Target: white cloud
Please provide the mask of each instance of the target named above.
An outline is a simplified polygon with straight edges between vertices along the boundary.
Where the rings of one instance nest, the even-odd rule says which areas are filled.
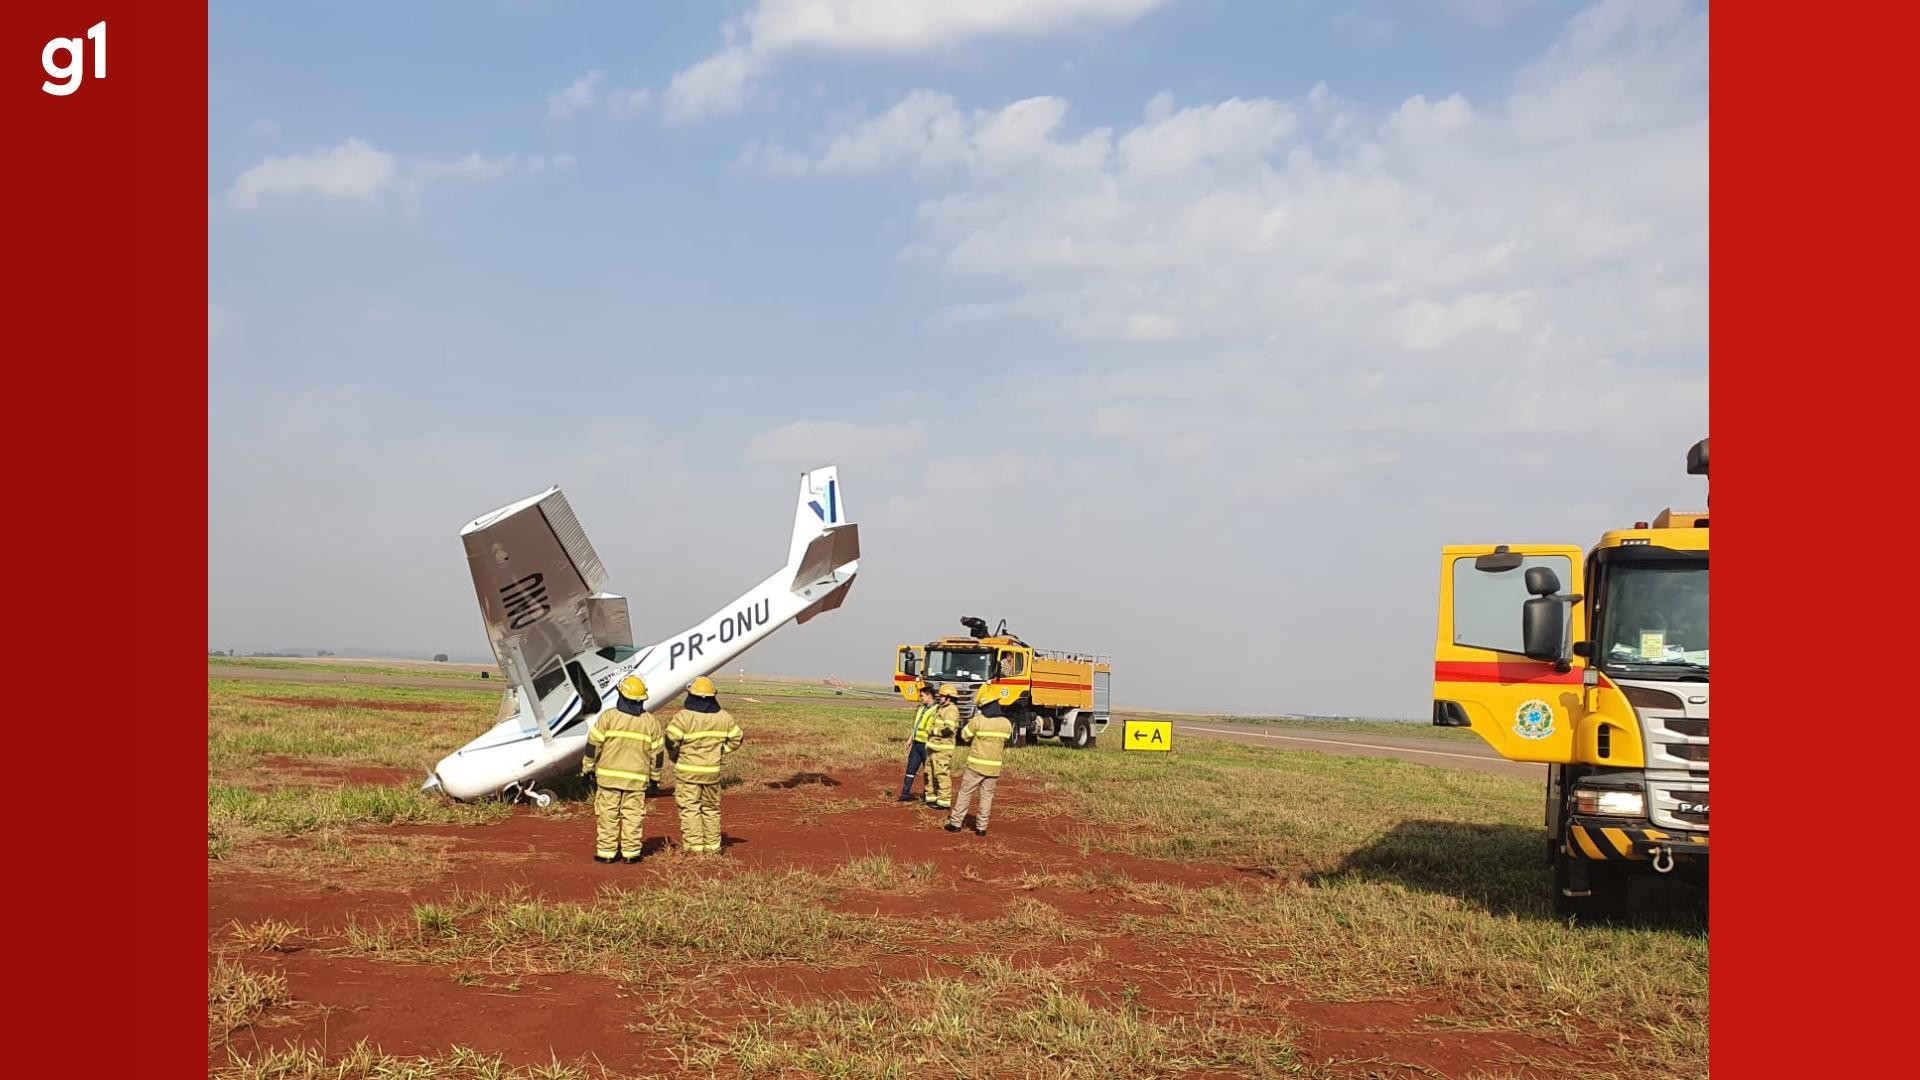
[[[843,123],[801,149],[758,145],[752,161],[774,172],[848,178],[904,174],[922,187],[904,257],[964,287],[969,299],[944,312],[944,322],[1033,324],[1066,340],[1057,353],[1104,355],[1085,371],[1068,361],[1035,366],[993,391],[1012,411],[1008,426],[1058,427],[1067,401],[1076,435],[1180,490],[1231,529],[1337,497],[1398,532],[1471,524],[1466,495],[1489,482],[1542,484],[1553,471],[1538,463],[1543,440],[1566,441],[1671,488],[1667,459],[1705,430],[1707,327],[1707,39],[1705,18],[1673,4],[1610,2],[1571,19],[1557,41],[1503,92],[1476,101],[1442,91],[1372,110],[1319,85],[1299,98],[1180,103],[1157,94],[1127,128],[1076,125],[1067,101],[1041,97],[981,110],[925,89],[874,116]],[[1369,512],[1361,504],[1412,471],[1426,479]],[[1524,501],[1528,516],[1554,511],[1530,498],[1482,508],[1491,519]],[[1566,514],[1592,514],[1568,497]]]
[[[352,136],[338,147],[313,153],[269,157],[240,174],[229,189],[228,202],[237,209],[255,209],[264,198],[310,195],[323,198],[362,201],[374,200],[393,183],[397,172],[394,157]]]
[[[864,425],[838,421],[800,420],[754,436],[744,448],[748,461],[813,468],[824,463],[877,462],[917,450],[924,438],[924,430],[919,422]]]
[[[549,115],[555,119],[567,119],[580,112],[593,108],[598,98],[600,85],[606,78],[604,71],[595,70],[577,79],[566,88],[552,93],[548,97]]]
[[[670,122],[687,122],[742,109],[759,75],[782,54],[803,50],[860,53],[908,54],[928,52],[980,37],[1050,35],[1082,28],[1131,23],[1165,0],[972,0],[963,4],[942,0],[761,0],[749,13],[723,27],[727,44],[720,52],[675,74],[665,93],[665,115]]]
[[[475,152],[455,159],[403,162],[392,154],[377,149],[356,137],[349,137],[340,147],[310,154],[270,157],[240,174],[227,191],[226,205],[238,210],[255,210],[267,199],[308,197],[329,200],[372,203],[396,188],[410,199],[417,199],[432,185],[450,181],[479,182],[496,180],[513,173],[538,174],[572,167],[571,155],[522,157],[514,154],[490,158]]]
[[[1447,0],[1447,7],[1454,15],[1489,29],[1498,29],[1523,15],[1540,8],[1545,0]]]
[[[1611,2],[1577,16],[1542,60],[1521,71],[1508,95],[1481,106],[1458,94],[1413,98],[1375,114],[1318,86],[1298,100],[1228,100],[1177,109],[1168,95],[1155,96],[1134,128],[1074,130],[1067,101],[1040,97],[971,111],[937,91],[917,90],[880,114],[820,137],[807,152],[763,145],[753,160],[781,172],[852,176],[896,171],[926,185],[906,256],[1004,294],[954,310],[956,319],[1037,319],[1071,339],[1173,342],[1190,349],[1243,349],[1281,365],[1283,356],[1425,362],[1460,372],[1588,364],[1610,356],[1701,354],[1705,346],[1706,20],[1672,4]]]
[[[608,93],[608,104],[615,117],[623,119],[640,115],[647,111],[652,104],[653,92],[646,88],[635,89],[617,88]]]
[[[732,47],[673,75],[666,90],[664,116],[671,123],[685,123],[701,119],[710,114],[737,112],[744,106],[757,61],[754,54],[744,48]]]

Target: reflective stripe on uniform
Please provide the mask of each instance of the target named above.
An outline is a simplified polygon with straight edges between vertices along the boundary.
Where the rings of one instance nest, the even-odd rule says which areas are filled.
[[[720,770],[720,765],[701,765],[689,763],[679,763],[675,765],[677,771],[686,773],[703,774],[717,774]]]
[[[669,729],[669,735],[674,739],[686,742],[708,741],[715,740],[726,740],[742,734],[737,727],[729,731],[697,731],[689,734],[685,733],[676,733]]]
[[[633,780],[645,782],[651,779],[647,775],[609,769],[602,767],[597,767],[594,774],[598,777]]]
[[[999,759],[992,759],[979,757],[970,755],[966,763],[969,766],[983,765],[996,766],[1000,766],[1004,763]]]
[[[1005,740],[1010,738],[1010,733],[990,731],[977,731],[973,733],[972,738],[976,740],[983,739],[992,739]]]
[[[643,732],[619,731],[604,732],[603,738],[613,738],[630,739],[650,744],[654,741],[652,736]]]

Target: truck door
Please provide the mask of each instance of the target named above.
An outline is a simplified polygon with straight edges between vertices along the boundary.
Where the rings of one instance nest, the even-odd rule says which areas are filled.
[[[908,701],[917,700],[917,684],[924,670],[924,652],[921,647],[910,645],[902,645],[897,648],[895,679],[896,690]]]
[[[1507,545],[1497,554],[1494,545],[1454,545],[1443,548],[1434,677],[1434,722],[1446,726],[1468,726],[1504,757],[1516,761],[1567,763],[1576,760],[1575,730],[1583,716],[1584,657],[1572,657],[1570,671],[1558,672],[1554,662],[1530,659],[1523,651],[1522,625],[1526,569],[1538,566],[1550,567],[1560,579],[1562,595],[1580,593],[1581,549],[1567,545]],[[1586,599],[1573,604],[1568,621],[1573,644],[1586,639]]]

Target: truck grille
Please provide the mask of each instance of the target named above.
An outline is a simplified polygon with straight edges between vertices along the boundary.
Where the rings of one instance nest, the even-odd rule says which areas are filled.
[[[1707,737],[1708,733],[1708,720],[1704,718],[1666,718],[1659,721],[1668,731],[1685,736]]]
[[[1704,781],[1684,782],[1649,780],[1647,790],[1649,801],[1649,818],[1656,827],[1705,832],[1708,828],[1707,814],[1698,808],[1708,802],[1708,786]]]

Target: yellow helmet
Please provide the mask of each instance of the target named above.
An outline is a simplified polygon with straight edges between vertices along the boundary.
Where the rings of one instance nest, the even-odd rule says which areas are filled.
[[[958,690],[951,684],[941,684],[938,690],[938,696],[945,698],[958,698]]]
[[[618,684],[618,691],[621,696],[637,701],[646,699],[648,695],[648,689],[643,679],[636,675],[629,675]]]
[[[707,677],[703,676],[694,679],[689,688],[689,693],[696,696],[707,697],[712,697],[716,695],[716,689],[714,683]]]

